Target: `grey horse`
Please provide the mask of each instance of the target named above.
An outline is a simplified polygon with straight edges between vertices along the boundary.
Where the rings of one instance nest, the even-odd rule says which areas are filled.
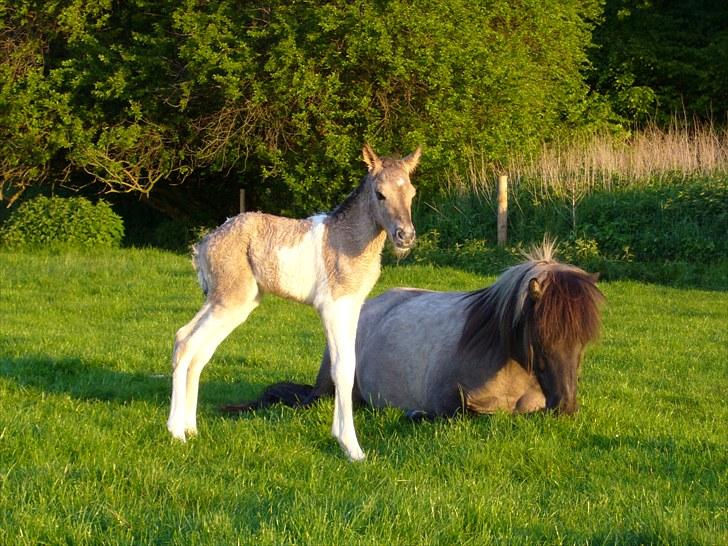
[[[403,409],[414,417],[450,416],[462,410],[475,413],[554,411],[570,414],[577,410],[577,383],[584,347],[599,335],[602,294],[596,285],[596,277],[575,266],[560,263],[553,258],[553,243],[546,243],[530,252],[525,261],[506,270],[493,285],[473,292],[442,292],[405,288],[394,289],[366,302],[362,309],[356,336],[356,368],[354,394],[357,400],[375,407],[391,406]],[[335,392],[330,372],[331,360],[328,348],[324,353],[315,386],[282,382],[268,387],[261,398],[252,402],[224,407],[223,411],[231,413],[264,407],[276,403],[302,407]]]

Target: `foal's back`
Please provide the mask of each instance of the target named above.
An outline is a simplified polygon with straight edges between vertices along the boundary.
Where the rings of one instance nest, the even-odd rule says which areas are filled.
[[[214,280],[215,285],[208,288],[212,299],[226,299],[239,292],[248,293],[252,290],[275,294],[292,300],[312,304],[320,271],[323,266],[321,257],[325,226],[323,216],[300,219],[293,219],[255,212],[241,214],[229,220],[199,243],[195,249],[198,267],[209,270],[203,272],[203,278]]]

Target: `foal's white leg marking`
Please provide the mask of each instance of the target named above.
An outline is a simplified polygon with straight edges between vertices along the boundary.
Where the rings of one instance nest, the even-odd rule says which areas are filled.
[[[204,317],[195,334],[198,338],[196,350],[190,362],[187,374],[185,409],[185,432],[189,435],[195,435],[197,431],[196,417],[200,376],[202,371],[219,345],[239,325],[246,320],[249,315],[258,305],[257,301],[253,301],[248,304],[235,308],[212,310]]]
[[[194,318],[186,325],[179,330],[176,336],[173,354],[173,386],[170,415],[166,426],[174,438],[185,441],[185,432],[196,435],[196,413],[200,374],[217,347],[238,325],[244,321],[258,304],[258,298],[244,305],[226,309],[221,307],[215,308],[211,303],[206,303]]]
[[[186,419],[186,407],[187,378],[190,361],[194,353],[190,351],[190,340],[198,325],[209,312],[211,307],[207,302],[189,323],[179,329],[175,337],[175,344],[172,357],[173,379],[173,384],[170,413],[167,423],[167,427],[173,437],[184,441],[185,437],[184,431]]]
[[[355,338],[361,302],[351,297],[342,297],[335,301],[327,302],[321,310],[321,314],[331,355],[331,372],[335,387],[335,402],[332,429],[332,434],[338,441],[343,450],[352,461],[362,460],[366,457],[358,442],[354,425],[353,416],[352,391],[354,383],[356,359],[355,350]]]

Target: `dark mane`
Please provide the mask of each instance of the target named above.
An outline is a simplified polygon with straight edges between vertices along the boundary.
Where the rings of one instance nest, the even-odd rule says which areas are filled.
[[[561,342],[572,343],[577,342],[584,345],[596,339],[599,333],[601,322],[599,306],[604,300],[604,296],[596,285],[596,278],[577,268],[555,268],[546,274],[543,285],[543,294],[534,307],[534,319],[541,343],[548,347]]]
[[[344,216],[351,208],[363,191],[368,179],[368,175],[365,175],[358,186],[328,215],[335,218]]]
[[[528,334],[527,328],[536,333],[543,348],[559,343],[574,343],[587,344],[598,336],[600,325],[600,305],[604,298],[595,283],[595,278],[579,268],[553,261],[550,250],[538,256],[539,260],[531,259],[506,270],[492,286],[463,295],[466,317],[458,347],[460,352],[470,354],[496,350],[508,355],[511,346],[523,339],[530,345],[533,341]],[[529,296],[529,284],[533,278],[537,280],[541,290],[540,296],[536,298]]]

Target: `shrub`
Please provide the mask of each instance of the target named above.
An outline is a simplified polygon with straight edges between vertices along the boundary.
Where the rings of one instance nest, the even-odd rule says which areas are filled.
[[[654,280],[651,269],[640,268],[639,264],[715,264],[728,259],[728,181],[695,181],[688,183],[636,187],[611,191],[595,191],[576,203],[565,197],[536,198],[529,191],[523,190],[512,195],[509,210],[508,240],[511,245],[524,248],[539,242],[546,233],[558,238],[561,258],[591,270],[605,273],[608,277],[637,275],[641,280]],[[414,261],[459,266],[485,273],[493,272],[489,261],[493,259],[491,248],[495,246],[496,228],[496,214],[494,200],[475,192],[463,193],[452,192],[441,197],[436,207],[420,208],[415,212],[415,221],[423,246],[415,248],[410,259]],[[677,268],[672,273],[681,277],[687,276]]]
[[[421,193],[435,188],[442,172],[464,162],[473,149],[483,150],[489,161],[504,161],[516,148],[528,152],[542,141],[592,121],[592,107],[602,106],[585,85],[583,73],[594,24],[601,10],[600,0],[523,1],[494,0],[484,3],[457,0],[354,2],[340,0],[250,3],[222,0],[207,2],[38,2],[34,0],[0,0],[0,12],[8,37],[8,62],[0,65],[0,196],[14,197],[59,166],[72,183],[89,184],[89,174],[101,187],[117,192],[138,192],[190,211],[195,206],[175,197],[174,185],[186,180],[246,189],[252,202],[270,212],[305,214],[331,207],[352,187],[361,174],[360,149],[366,138],[382,153],[408,152],[423,143],[426,153],[417,182]]]
[[[124,227],[122,219],[115,213],[107,202],[100,200],[95,204],[82,197],[61,198],[40,196],[23,203],[13,212],[0,229],[0,246],[8,248],[76,247],[81,248],[101,247],[108,248],[119,247],[124,235]]]

